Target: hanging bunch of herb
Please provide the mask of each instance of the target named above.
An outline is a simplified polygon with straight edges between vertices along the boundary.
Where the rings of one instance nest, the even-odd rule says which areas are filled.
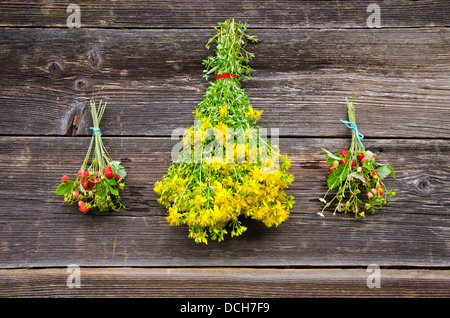
[[[106,211],[110,210],[119,211],[125,208],[118,191],[124,189],[124,179],[126,176],[126,171],[119,161],[113,161],[106,149],[102,141],[99,125],[107,104],[100,101],[98,109],[94,100],[90,102],[93,125],[91,128],[94,132],[84,161],[74,180],[71,180],[66,174],[62,178],[61,183],[56,190],[56,194],[63,195],[65,203],[70,204],[77,202],[81,212],[86,213],[93,208],[97,208],[101,211]],[[94,149],[92,159],[89,165],[88,164],[92,149]]]
[[[240,78],[250,76],[251,69],[248,65],[254,55],[245,49],[248,42],[257,43],[257,39],[246,33],[247,25],[228,20],[215,28],[217,34],[208,41],[206,46],[215,45],[215,54],[204,61],[205,69],[203,78],[208,79],[211,75],[215,76],[215,81],[210,83],[202,101],[194,110],[195,124],[186,130],[183,137],[183,149],[176,160],[171,165],[162,180],[155,183],[154,190],[159,196],[158,201],[168,209],[167,220],[173,226],[185,225],[189,227],[189,237],[197,242],[207,244],[208,239],[221,241],[227,233],[232,237],[241,235],[246,229],[241,220],[246,217],[262,221],[268,227],[277,226],[288,218],[290,209],[294,203],[293,197],[286,194],[285,190],[293,180],[293,176],[288,172],[290,160],[279,153],[278,147],[261,135],[262,129],[256,124],[263,112],[252,107],[245,92],[241,88]]]
[[[327,182],[328,190],[323,198],[319,200],[326,204],[319,214],[324,217],[323,211],[336,200],[336,205],[333,215],[337,212],[349,212],[354,213],[356,217],[364,217],[365,213],[361,206],[367,211],[374,213],[376,208],[381,208],[388,203],[387,196],[394,196],[396,193],[394,189],[387,190],[384,180],[389,174],[395,179],[395,173],[391,165],[381,164],[375,161],[376,154],[370,151],[366,150],[362,143],[363,135],[359,132],[356,124],[354,103],[353,98],[350,103],[347,99],[347,104],[349,121],[340,120],[352,131],[352,142],[349,150],[344,149],[339,152],[333,153],[323,149],[327,157],[327,161],[329,174]],[[334,189],[337,189],[336,193],[332,199],[328,201],[326,199],[327,194]]]

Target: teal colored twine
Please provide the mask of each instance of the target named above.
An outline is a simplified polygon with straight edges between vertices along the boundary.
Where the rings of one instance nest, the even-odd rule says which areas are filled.
[[[359,132],[356,124],[352,122],[346,121],[345,121],[341,119],[341,122],[345,124],[348,128],[355,132],[356,137],[363,149],[365,150],[365,149],[364,145],[363,145],[361,140],[364,139],[364,135]]]
[[[102,134],[99,128],[93,127],[91,127],[89,128],[95,132],[99,132],[100,136],[102,135]]]

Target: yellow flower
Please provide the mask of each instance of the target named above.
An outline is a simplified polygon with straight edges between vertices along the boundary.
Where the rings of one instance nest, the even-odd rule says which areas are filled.
[[[180,219],[182,216],[182,214],[178,213],[178,209],[176,208],[170,207],[168,210],[168,215],[166,218],[170,225],[175,226],[177,226],[181,224]]]
[[[163,184],[162,181],[156,181],[154,187],[154,191],[159,195],[163,194],[162,193],[163,188]]]
[[[201,210],[202,205],[208,200],[203,196],[199,195],[196,195],[195,199],[190,201],[192,202],[197,209],[197,210]]]
[[[219,110],[219,113],[220,117],[224,118],[227,117],[228,114],[227,105],[222,106]]]
[[[249,117],[250,120],[254,121],[258,121],[263,112],[263,110],[259,111],[255,111],[251,105],[250,104],[248,112],[246,113]]]

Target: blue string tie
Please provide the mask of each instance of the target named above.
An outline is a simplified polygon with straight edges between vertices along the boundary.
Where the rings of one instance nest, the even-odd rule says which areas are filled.
[[[99,128],[94,127],[90,127],[91,130],[93,130],[93,132],[97,132],[98,131],[101,137],[102,134]]]
[[[341,122],[345,124],[348,128],[355,132],[356,137],[363,148],[365,151],[365,149],[364,145],[363,145],[361,140],[364,139],[364,135],[359,132],[356,124],[352,122],[346,121],[345,121],[341,119]]]

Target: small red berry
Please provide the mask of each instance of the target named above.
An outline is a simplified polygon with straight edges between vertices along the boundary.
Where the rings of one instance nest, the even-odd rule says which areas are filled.
[[[351,165],[354,166],[356,166],[356,162],[357,161],[353,160]]]
[[[99,178],[95,178],[94,181],[95,184],[97,184],[101,181],[100,180]]]
[[[372,175],[375,176],[376,174],[377,173],[373,170],[371,170]]]
[[[64,182],[70,181],[69,177],[66,175],[63,176],[61,181]]]
[[[362,153],[361,154],[357,156],[357,159],[361,161],[364,157],[365,159],[365,155],[366,154]]]
[[[115,177],[115,178],[118,182],[121,178],[119,174],[118,173]]]
[[[84,213],[86,213],[90,210],[89,209],[86,205],[83,205],[79,207],[79,210]]]
[[[78,204],[79,208],[80,207],[85,205],[85,202],[83,201],[79,201]]]
[[[339,163],[342,165],[347,163],[347,161],[348,160],[344,159]]]
[[[105,172],[105,177],[109,179],[113,177],[114,174],[113,174],[112,170],[109,170]]]
[[[348,153],[347,150],[341,150],[340,153],[341,156],[345,156],[349,154]]]
[[[83,172],[82,175],[82,179],[86,179],[90,174],[89,172]]]
[[[365,162],[367,158],[363,157],[365,158],[363,158],[360,160],[362,165],[363,163],[364,165],[364,161]]]
[[[367,195],[369,199],[372,197],[373,197],[373,193],[372,192],[368,192]]]
[[[77,175],[82,176],[82,175],[84,171],[83,169],[80,169],[77,174]]]
[[[332,165],[328,167],[328,171],[331,173],[334,168]]]
[[[106,173],[107,171],[111,171],[112,170],[111,166],[106,165],[105,167],[104,165],[103,172]]]
[[[73,191],[72,194],[74,198],[78,198],[79,194],[79,192],[75,191]]]
[[[89,183],[88,182],[84,182],[83,181],[82,186],[86,191],[88,189],[89,185]]]
[[[382,187],[377,187],[376,191],[377,189],[377,194],[380,195],[382,195],[384,191]]]

